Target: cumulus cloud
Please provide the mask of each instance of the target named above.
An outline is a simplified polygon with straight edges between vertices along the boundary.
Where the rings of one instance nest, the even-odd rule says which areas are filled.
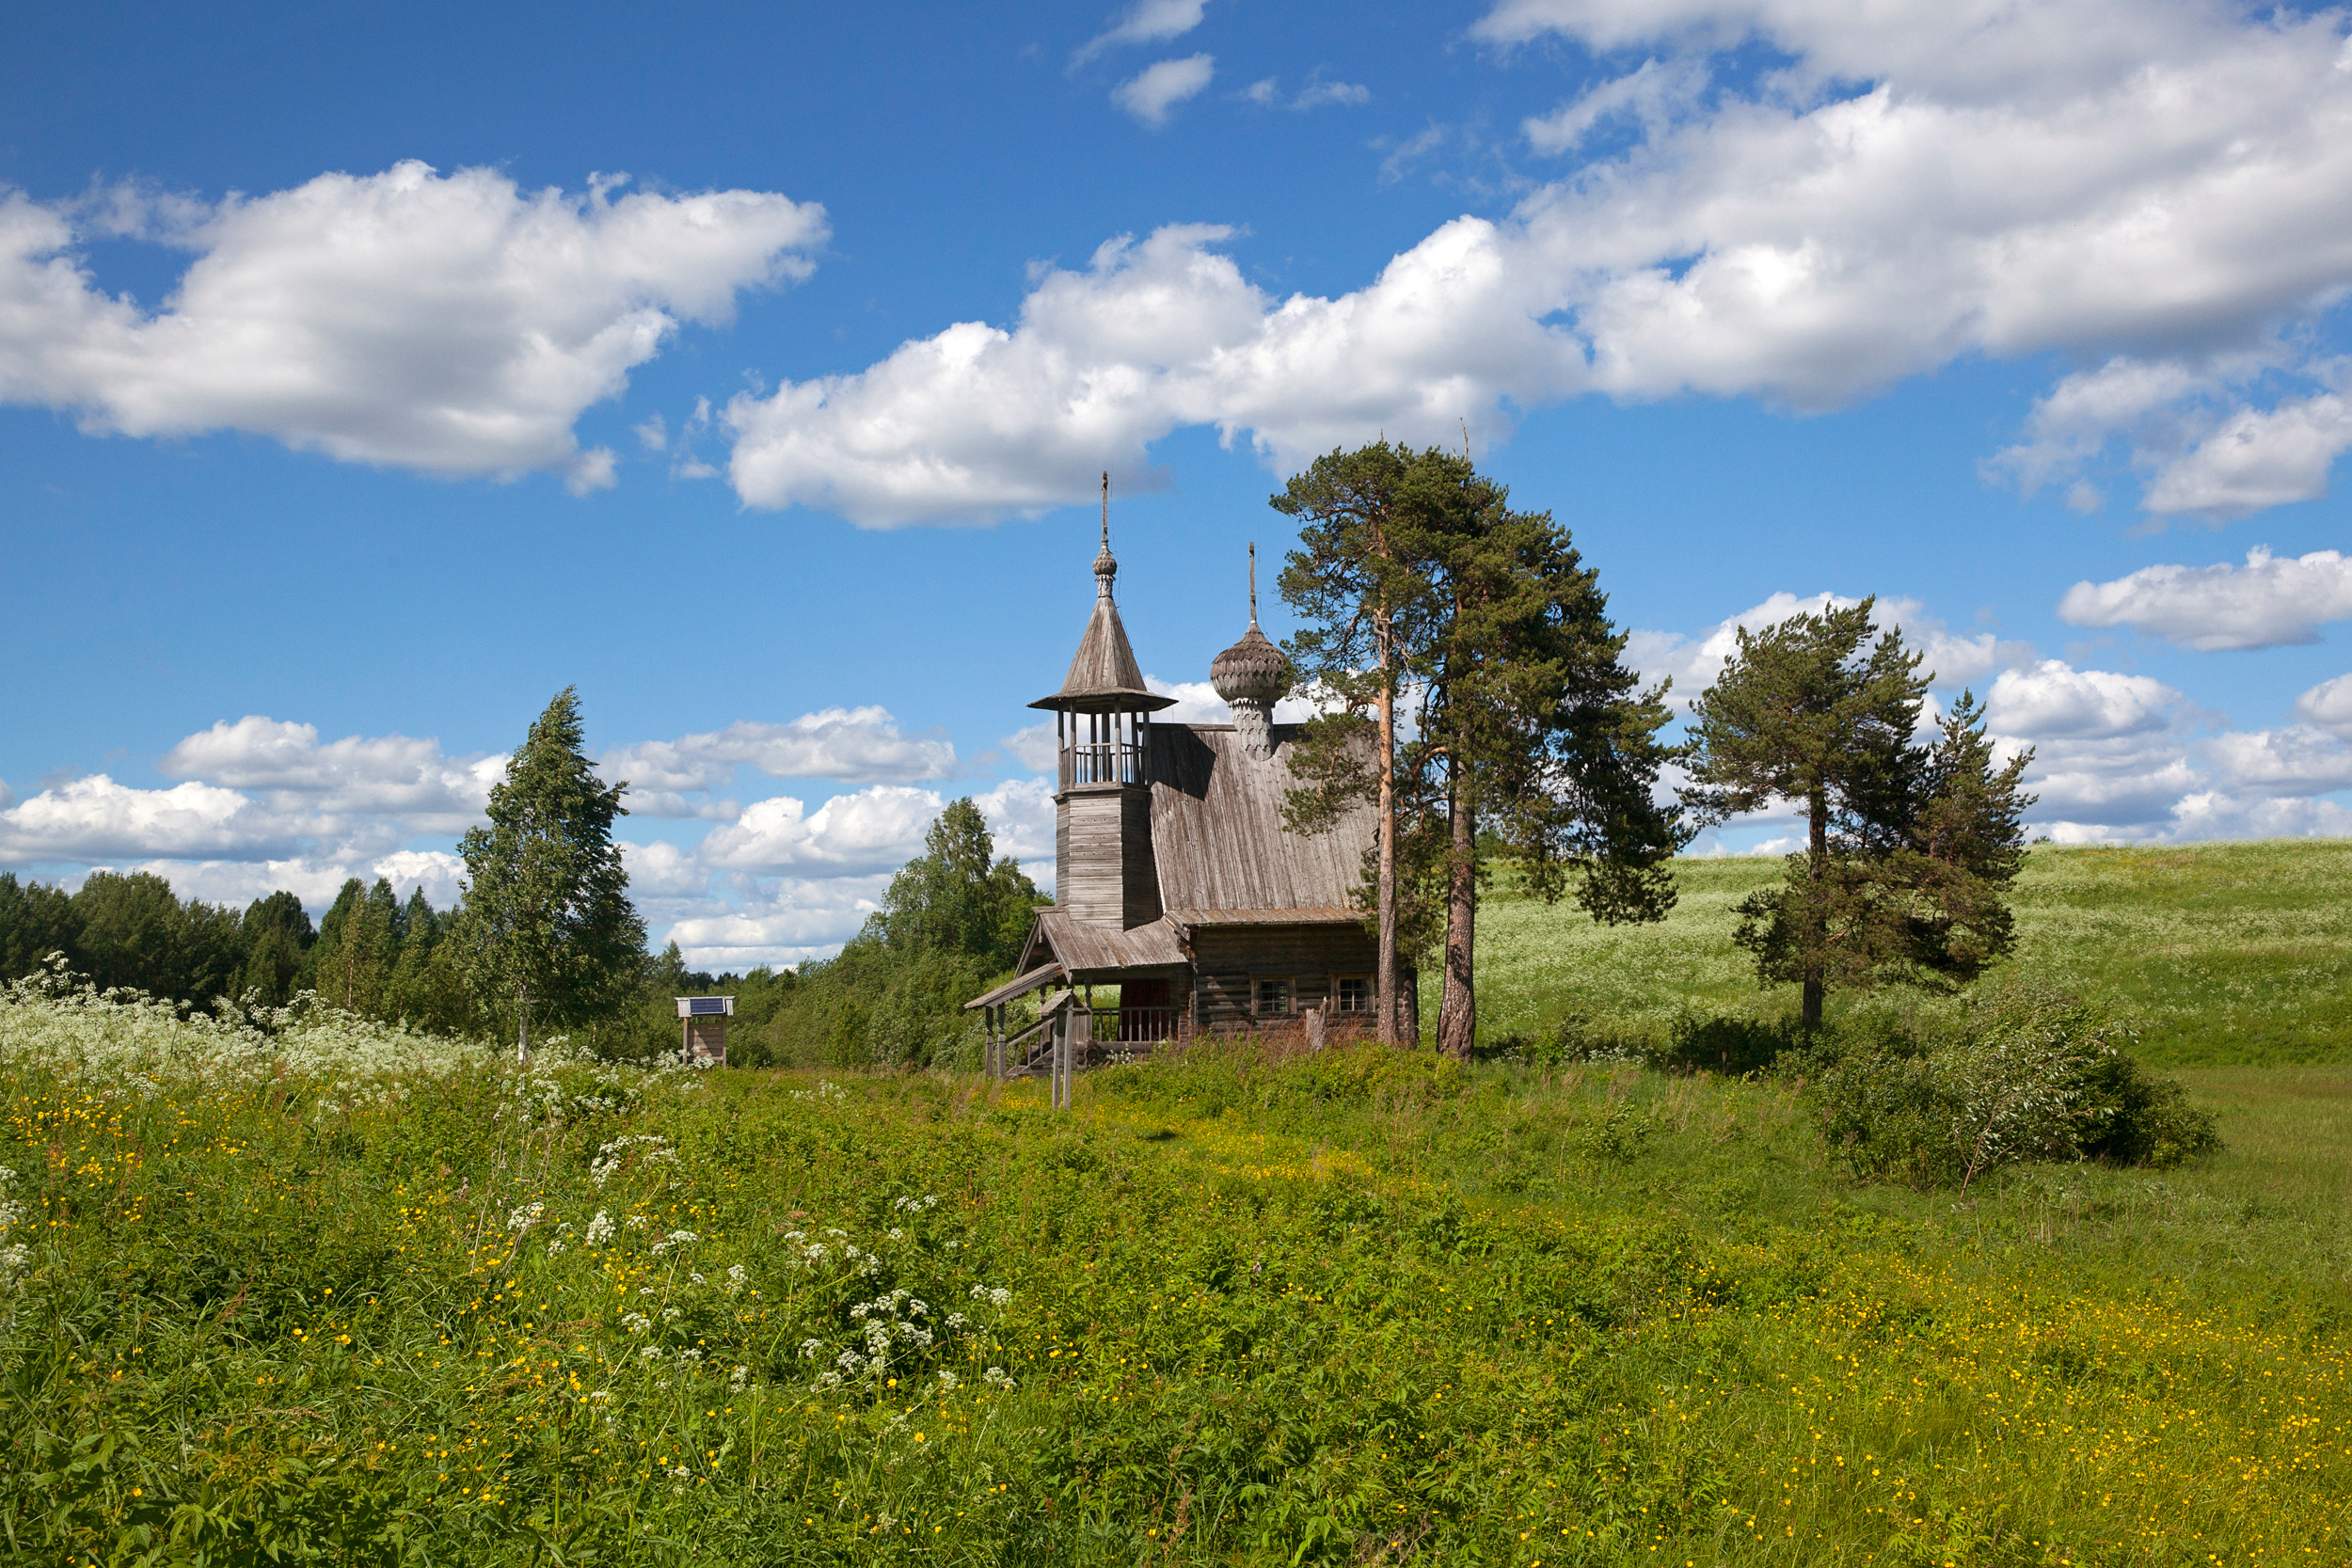
[[[2333,460],[2352,444],[2352,404],[2332,393],[2282,402],[2271,409],[2240,408],[2188,451],[2166,463],[2147,489],[2143,504],[2156,514],[2202,514],[2226,517],[2326,495]]]
[[[1159,61],[1112,89],[1111,101],[1140,124],[1154,130],[1164,127],[1173,107],[1201,93],[1214,77],[1214,55],[1203,53],[1184,57]]]
[[[1994,683],[1987,699],[1988,725],[2001,734],[2021,736],[2032,739],[2102,739],[2145,734],[2165,728],[2185,701],[2182,693],[2153,678],[2097,670],[2078,671],[2060,659],[2045,659],[2029,668],[2004,672]]]
[[[818,867],[869,873],[898,865],[920,851],[924,831],[943,807],[938,794],[907,786],[880,784],[832,799],[812,813],[800,799],[781,796],[752,803],[735,823],[714,828],[703,841],[699,856],[710,866],[755,874],[774,874]]]
[[[1266,77],[1254,82],[1237,95],[1243,100],[1269,108],[1286,108],[1296,113],[1332,104],[1361,104],[1370,101],[1372,94],[1368,87],[1359,84],[1326,81],[1319,71],[1312,72],[1297,93],[1286,97],[1277,77]]]
[[[123,785],[105,774],[96,774],[48,788],[0,814],[0,863],[16,864],[163,857],[243,859],[289,858],[299,851],[310,823],[298,816],[270,811],[237,791],[192,780],[161,791]]]
[[[857,931],[866,916],[878,909],[889,879],[885,874],[860,878],[787,879],[764,887],[736,908],[682,918],[672,926],[666,938],[678,943],[688,962],[706,969],[742,971],[760,964],[786,965],[830,955]]]
[[[685,736],[677,740],[638,743],[607,752],[598,764],[606,778],[628,780],[630,811],[660,816],[697,816],[732,821],[738,810],[733,801],[689,803],[684,795],[719,789],[733,782],[739,767],[748,766],[774,778],[820,778],[853,784],[899,783],[952,777],[959,766],[953,744],[946,738],[904,736],[893,716],[882,706],[830,707],[782,723],[743,721],[718,731]]]
[[[395,816],[416,832],[456,833],[481,816],[492,787],[503,778],[508,759],[503,753],[445,757],[437,740],[398,736],[349,736],[321,745],[316,726],[250,715],[232,722],[222,721],[180,741],[157,764],[164,776],[270,793],[282,807],[297,801],[320,813]]]
[[[2217,355],[2277,357],[2280,324],[2309,316],[2352,283],[2352,232],[2335,219],[2352,198],[2352,86],[2341,14],[2243,16],[2192,0],[2054,0],[2031,7],[1934,0],[1681,0],[1662,7],[1516,0],[1490,12],[1480,33],[1500,44],[1558,31],[1602,51],[1648,46],[1686,81],[1718,51],[1759,39],[1795,63],[1645,123],[1632,111],[1668,99],[1645,83],[1558,121],[1562,146],[1613,114],[1638,125],[1635,142],[1540,189],[1502,220],[1456,218],[1401,254],[1362,288],[1335,297],[1265,295],[1221,251],[1225,231],[1190,226],[1106,244],[1085,272],[1049,271],[1009,328],[970,321],[909,343],[867,370],[735,400],[733,481],[751,505],[825,505],[866,525],[1003,515],[1080,499],[1105,454],[1136,472],[1148,444],[1182,426],[1212,425],[1283,467],[1379,430],[1415,441],[1454,437],[1466,415],[1488,441],[1508,434],[1507,408],[1592,392],[1635,401],[1698,391],[1803,408],[1833,407],[1965,355],[2192,362],[2209,378]]]
[[[2265,547],[2249,550],[2243,568],[2226,562],[2201,568],[2169,564],[2147,567],[2110,582],[2078,581],[2059,601],[2058,615],[2073,625],[2096,627],[2129,626],[2199,651],[2250,649],[2318,641],[2317,626],[2352,616],[2352,562],[2336,550],[2314,551],[2298,558],[2274,558]]]
[[[1672,677],[1671,702],[1685,708],[1713,683],[1724,664],[1735,654],[1740,630],[1756,633],[1797,616],[1852,607],[1860,600],[1825,592],[1805,598],[1779,591],[1763,601],[1694,635],[1637,628],[1630,634],[1625,657],[1647,682]],[[2002,642],[1991,631],[1966,637],[1953,632],[1916,598],[1879,598],[1874,608],[1874,627],[1881,632],[1899,627],[1909,646],[1924,655],[1922,667],[1940,687],[1956,687],[1980,680],[2002,665],[2031,655],[2026,644]]]
[[[612,483],[614,454],[579,449],[573,425],[588,406],[616,395],[683,322],[723,323],[741,290],[805,277],[827,232],[822,208],[757,191],[615,195],[620,178],[593,178],[588,193],[525,192],[495,169],[464,169],[445,177],[413,160],[374,175],[325,174],[291,190],[205,204],[158,204],[122,190],[96,202],[41,204],[18,192],[0,193],[0,400],[74,411],[86,431],[146,437],[241,430],[342,459],[456,476],[554,472],[578,493]],[[91,238],[123,234],[189,249],[196,255],[164,309],[151,312],[99,286],[81,248]]]
[[[2352,673],[2323,682],[2300,694],[2296,705],[2296,714],[2303,722],[2327,731],[2347,740],[2352,740]]]
[[[2297,796],[2321,794],[2352,786],[2352,749],[2335,736],[2307,725],[2295,725],[2280,729],[2220,735],[2207,743],[2227,784],[2239,791],[2257,791],[2265,795]]]
[[[1115,24],[1074,51],[1071,63],[1073,69],[1106,50],[1128,44],[1160,42],[1182,36],[1200,25],[1205,9],[1205,0],[1136,0]]]
[[[1053,800],[1055,784],[1046,779],[1007,780],[973,800],[987,821],[998,854],[1014,856],[1034,879],[1041,877],[1049,892],[1056,855],[1056,810]]]

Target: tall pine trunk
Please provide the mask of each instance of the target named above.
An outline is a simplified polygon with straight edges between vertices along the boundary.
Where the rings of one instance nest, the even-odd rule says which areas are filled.
[[[1376,923],[1378,1038],[1382,1046],[1394,1047],[1398,1038],[1398,1015],[1400,1011],[1397,939],[1394,771],[1394,696],[1391,684],[1389,627],[1385,611],[1376,614],[1380,678],[1378,692],[1378,741],[1380,752],[1377,829],[1378,851]]]
[[[1819,1029],[1822,1023],[1825,990],[1823,954],[1828,926],[1820,911],[1828,857],[1827,834],[1828,804],[1826,789],[1817,784],[1809,795],[1809,896],[1806,915],[1808,957],[1803,981],[1802,1010],[1803,1025],[1809,1030]]]
[[[1438,1048],[1464,1061],[1470,1059],[1474,1042],[1476,1022],[1473,961],[1476,893],[1475,824],[1470,767],[1458,757],[1449,757],[1450,851],[1448,864],[1448,896],[1443,990],[1438,1024]]]

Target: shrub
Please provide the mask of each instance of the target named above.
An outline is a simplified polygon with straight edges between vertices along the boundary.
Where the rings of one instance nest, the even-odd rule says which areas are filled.
[[[1801,1022],[1793,1018],[1768,1020],[1724,1015],[1705,1016],[1687,1010],[1677,1014],[1669,1025],[1667,1044],[1656,1056],[1653,1064],[1667,1070],[1716,1072],[1734,1077],[1771,1068],[1784,1053],[1798,1050],[1810,1039]]]
[[[2151,1075],[2124,1053],[2134,1037],[2128,1024],[2076,996],[2030,981],[1970,997],[1950,1035],[1935,1040],[1899,1032],[1861,1046],[1825,1042],[1807,1057],[1816,1071],[1809,1088],[1834,1157],[1863,1180],[1902,1180],[1921,1188],[1956,1182],[1963,1190],[1987,1170],[2011,1164],[2094,1159],[2112,1164],[2169,1166],[2220,1147],[2213,1117],[2187,1105],[2179,1084]]]

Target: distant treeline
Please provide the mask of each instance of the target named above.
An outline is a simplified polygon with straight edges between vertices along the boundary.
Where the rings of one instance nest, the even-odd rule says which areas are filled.
[[[977,1024],[961,1005],[1009,973],[1042,895],[1010,858],[997,858],[982,814],[967,800],[952,802],[928,835],[925,851],[897,875],[879,910],[835,958],[736,975],[689,970],[675,943],[646,957],[635,995],[623,1006],[569,1032],[602,1056],[639,1059],[681,1045],[673,997],[713,993],[737,997],[728,1054],[737,1065],[922,1066],[977,1056]],[[307,990],[335,1007],[438,1034],[490,1034],[499,1026],[469,989],[450,938],[457,911],[436,910],[419,890],[402,901],[388,880],[349,879],[315,927],[295,894],[277,891],[243,910],[178,896],[163,877],[97,871],[75,893],[0,873],[0,982],[36,972],[53,952],[102,989],[119,987],[205,1008],[223,998],[278,1007]]]
[[[93,873],[72,895],[54,886],[0,873],[0,979],[17,979],[40,968],[51,953],[62,954],[71,969],[103,989],[123,988],[183,1003],[205,1006],[223,997],[276,1007],[310,990],[336,1006],[441,1033],[461,1032],[471,1023],[471,1006],[442,944],[450,914],[435,910],[419,890],[403,902],[385,879],[370,886],[353,878],[315,927],[296,895],[282,890],[255,900],[244,910],[178,896],[167,880],[152,873]]]

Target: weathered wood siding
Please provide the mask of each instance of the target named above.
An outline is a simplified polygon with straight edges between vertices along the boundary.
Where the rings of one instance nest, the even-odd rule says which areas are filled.
[[[1336,975],[1370,975],[1376,971],[1376,943],[1360,926],[1196,927],[1191,943],[1196,960],[1194,1012],[1196,1027],[1214,1030],[1238,1027],[1253,1020],[1254,982],[1261,977],[1292,979],[1294,1014],[1328,1000]]]
[[[1162,912],[1151,830],[1151,796],[1147,788],[1130,785],[1077,785],[1057,798],[1057,906],[1078,920],[1126,928],[1158,920]]]

